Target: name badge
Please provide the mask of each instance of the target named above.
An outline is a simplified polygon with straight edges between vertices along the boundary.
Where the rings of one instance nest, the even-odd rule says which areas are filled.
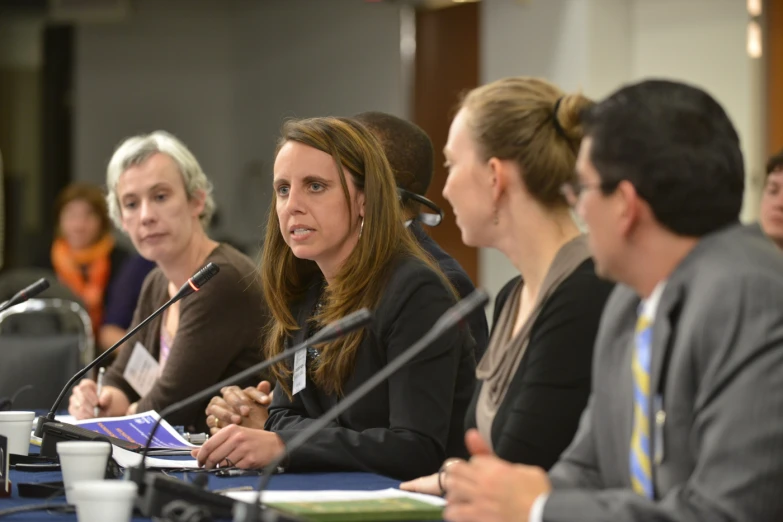
[[[141,343],[137,342],[134,347],[130,358],[123,374],[124,378],[140,397],[146,396],[150,391],[154,385],[160,373],[160,365],[149,352]]]
[[[303,349],[296,352],[294,359],[293,386],[292,393],[295,395],[306,387],[306,350]]]

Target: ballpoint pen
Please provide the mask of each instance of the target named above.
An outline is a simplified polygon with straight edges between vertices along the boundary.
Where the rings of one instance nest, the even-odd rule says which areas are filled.
[[[104,376],[105,371],[105,367],[101,367],[98,372],[97,385],[97,392],[98,400],[100,400],[100,396],[102,391]],[[100,407],[96,404],[94,408],[94,417],[98,417],[100,413]]]

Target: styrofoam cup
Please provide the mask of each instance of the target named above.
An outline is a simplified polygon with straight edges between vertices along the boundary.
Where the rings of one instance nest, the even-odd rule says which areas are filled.
[[[0,412],[0,435],[5,436],[8,440],[8,452],[12,454],[28,455],[30,443],[32,421],[35,417],[35,413],[31,411],[9,411],[7,412]]]
[[[111,446],[109,442],[93,441],[64,441],[56,444],[61,467],[67,500],[68,504],[75,504],[72,496],[73,488],[78,482],[101,480],[105,477],[109,456],[111,452]]]
[[[130,521],[137,492],[137,486],[134,482],[123,480],[105,480],[93,481],[80,481],[73,486],[72,495],[76,508],[78,522],[126,522]]]

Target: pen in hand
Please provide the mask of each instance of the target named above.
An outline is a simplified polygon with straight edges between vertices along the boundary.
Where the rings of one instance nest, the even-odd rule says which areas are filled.
[[[102,391],[104,376],[105,371],[105,367],[100,367],[97,380],[97,391],[98,401],[100,400],[100,396]],[[98,417],[100,413],[100,408],[97,403],[94,407],[94,417]]]

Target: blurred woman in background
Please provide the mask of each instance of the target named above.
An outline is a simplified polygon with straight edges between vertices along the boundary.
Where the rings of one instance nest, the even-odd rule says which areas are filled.
[[[55,235],[50,254],[51,265],[59,280],[73,292],[83,303],[90,317],[96,338],[100,341],[100,331],[103,324],[108,295],[114,291],[113,285],[123,266],[131,254],[116,243],[111,234],[111,223],[108,213],[105,198],[99,187],[86,183],[72,183],[58,195],[55,205],[57,220]],[[108,347],[99,342],[102,351]]]

